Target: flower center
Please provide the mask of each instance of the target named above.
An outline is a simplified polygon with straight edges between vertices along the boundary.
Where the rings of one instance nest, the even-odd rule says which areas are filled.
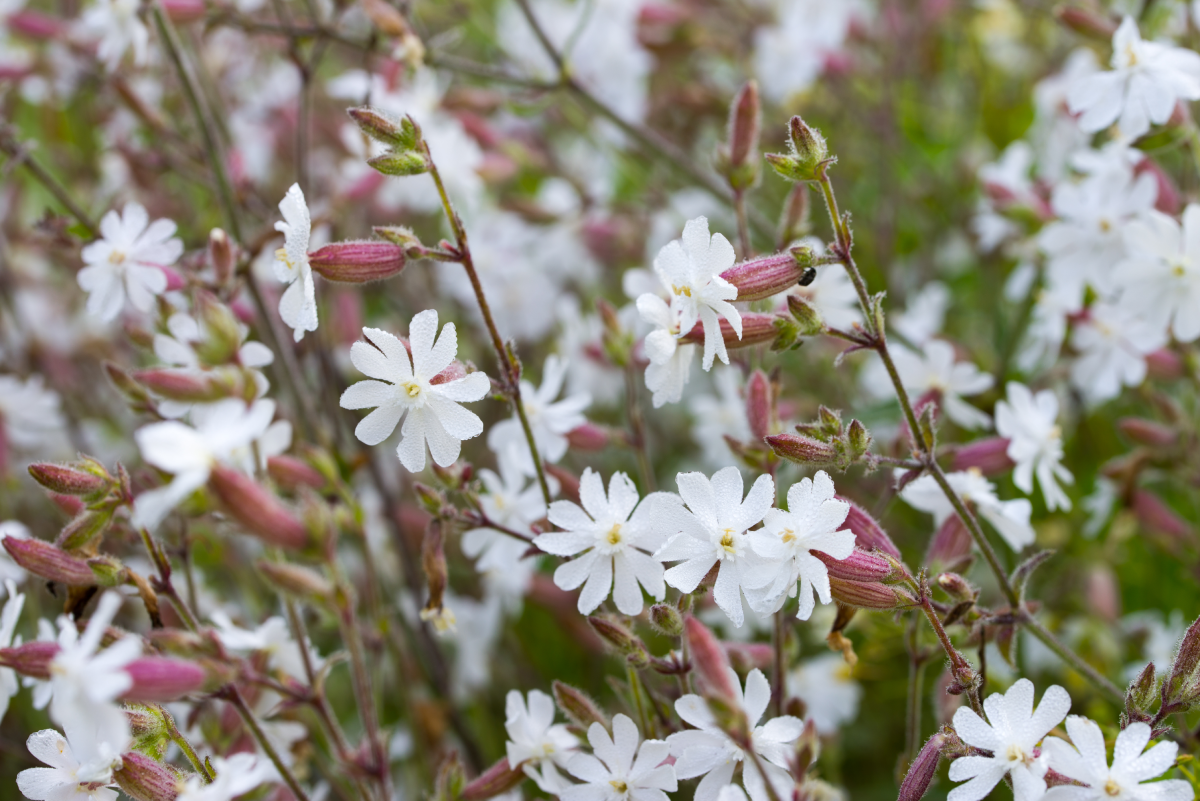
[[[294,268],[294,265],[290,259],[285,248],[278,248],[275,253],[275,256],[277,260],[285,264],[290,268]]]
[[[733,554],[735,553],[734,540],[734,534],[732,529],[725,529],[723,535],[719,541],[719,545],[728,553]]]
[[[117,250],[113,250],[108,257],[108,261],[112,264],[116,265],[123,264],[126,259],[126,255],[124,252]]]
[[[1101,232],[1105,233],[1109,233],[1113,228],[1113,224],[1109,219],[1105,218],[1101,218],[1098,223],[1098,226]]]
[[[622,539],[621,534],[621,523],[615,523],[608,532],[605,538],[608,544],[612,546],[615,546],[621,543]]]
[[[610,780],[609,784],[619,793],[624,795],[628,790],[628,786],[626,782],[622,780]]]
[[[785,529],[782,533],[781,537],[783,543],[790,543],[796,540],[797,538],[794,531],[791,529]]]
[[[1029,762],[1029,757],[1021,747],[1015,744],[1011,744],[1006,751],[1006,756],[1009,762]]]
[[[680,296],[678,295],[686,296],[690,298],[692,294],[690,287],[686,286],[681,287],[672,285],[672,289],[675,295]]]
[[[1109,796],[1118,796],[1121,792],[1121,786],[1113,779],[1109,777],[1104,786],[1104,791]]]
[[[421,393],[421,389],[420,385],[413,381],[402,383],[401,387],[406,393],[409,398],[417,398]]]
[[[1172,274],[1176,277],[1185,277],[1187,270],[1187,264],[1181,260],[1172,263],[1171,268]]]

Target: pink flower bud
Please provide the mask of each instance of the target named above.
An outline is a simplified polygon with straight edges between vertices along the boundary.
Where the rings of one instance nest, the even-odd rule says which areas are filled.
[[[1174,380],[1180,378],[1184,373],[1184,366],[1183,361],[1179,354],[1167,348],[1163,348],[1150,353],[1145,356],[1149,378],[1156,380]]]
[[[729,658],[731,665],[741,672],[746,672],[755,668],[765,669],[772,665],[774,660],[774,652],[771,645],[764,643],[723,642],[722,646]]]
[[[847,580],[830,576],[831,595],[838,603],[857,608],[888,610],[908,607],[916,603],[915,599],[906,591],[897,586],[891,586],[878,583]]]
[[[975,441],[958,449],[954,456],[952,471],[964,471],[975,467],[986,476],[1000,475],[1012,470],[1015,464],[1007,453],[1010,442],[1007,438],[993,437]]]
[[[760,369],[753,372],[746,386],[746,408],[750,431],[754,441],[761,441],[771,433],[772,409],[772,387],[766,374]]]
[[[1160,448],[1173,446],[1179,442],[1179,435],[1174,429],[1156,422],[1141,418],[1127,417],[1119,419],[1116,427],[1129,439],[1136,443]]]
[[[186,369],[160,368],[136,371],[133,375],[137,381],[158,395],[173,400],[187,402],[208,402],[237,395],[240,382],[232,379],[232,375],[221,375],[210,371],[202,372]]]
[[[804,272],[806,266],[791,252],[785,252],[744,262],[736,265],[723,272],[720,276],[738,289],[737,301],[752,301],[766,299],[785,291],[795,286]]]
[[[10,668],[19,674],[41,680],[49,679],[49,665],[61,648],[56,642],[48,641],[35,641],[15,647],[0,648],[0,666]]]
[[[930,543],[926,559],[926,564],[936,564],[946,568],[952,568],[962,563],[970,555],[973,542],[969,532],[957,515],[950,515],[939,528]]]
[[[1088,570],[1086,595],[1089,609],[1094,611],[1110,623],[1115,623],[1120,614],[1120,595],[1115,574],[1107,564],[1095,564]]]
[[[836,496],[841,500],[848,502],[850,509],[843,526],[855,534],[855,544],[865,550],[878,550],[900,559],[900,552],[888,535],[874,518],[857,504],[841,496]]]
[[[175,801],[183,777],[171,767],[141,752],[133,751],[121,755],[121,767],[113,771],[113,778],[121,789],[136,801]]]
[[[63,512],[67,515],[75,517],[85,510],[85,503],[77,497],[52,492],[48,494],[51,501]],[[0,442],[3,437],[2,431],[2,427],[0,427]],[[1,476],[4,470],[0,470]]]
[[[786,433],[765,437],[764,439],[774,452],[781,457],[800,464],[809,464],[818,465],[831,464],[837,461],[837,452],[832,444],[797,434]]]
[[[608,446],[609,436],[606,430],[597,425],[589,422],[581,425],[569,431],[566,435],[571,448],[586,451],[598,451]]]
[[[71,555],[50,543],[35,539],[21,539],[11,536],[6,536],[3,541],[3,545],[13,560],[20,566],[31,573],[47,580],[71,586],[88,587],[96,584],[95,576],[85,560]]]
[[[185,695],[205,689],[209,675],[200,665],[179,659],[160,657],[143,657],[130,662],[124,669],[131,677],[133,684],[122,696],[122,700],[159,703],[177,700]]]
[[[507,792],[519,785],[526,777],[523,771],[510,766],[507,758],[501,758],[482,774],[464,786],[457,796],[460,801],[484,801]]]
[[[580,478],[570,471],[557,465],[545,464],[545,471],[559,482],[560,490],[560,496],[575,503],[579,504]]]
[[[776,314],[746,313],[742,315],[742,339],[738,338],[728,320],[721,318],[719,322],[722,336],[727,348],[742,348],[774,341],[778,333],[775,327]],[[702,323],[698,323],[681,341],[694,344],[703,343],[705,337]]]
[[[759,138],[760,118],[760,104],[757,83],[751,79],[741,88],[732,105],[729,123],[729,162],[734,167],[740,167],[748,162],[757,148]]]
[[[328,280],[349,283],[361,283],[385,279],[398,274],[406,265],[405,248],[391,242],[375,240],[360,241],[347,241],[328,244],[309,255],[309,262],[313,270]]]
[[[556,704],[566,717],[581,728],[586,730],[593,723],[599,723],[607,728],[609,724],[607,718],[596,703],[583,691],[555,679],[552,683],[552,691]]]
[[[236,262],[233,244],[224,230],[216,228],[210,232],[208,252],[208,259],[213,268],[217,284],[222,285],[229,283],[233,278]]]
[[[309,533],[303,523],[286,508],[275,495],[241,472],[219,465],[211,472],[209,486],[221,501],[233,518],[249,533],[270,544],[292,549],[300,549],[310,543]]]
[[[1149,529],[1165,534],[1174,539],[1189,540],[1193,534],[1191,525],[1172,510],[1157,495],[1147,490],[1139,489],[1134,492],[1132,506],[1133,511],[1140,522]]]
[[[692,664],[698,678],[706,692],[719,698],[729,704],[735,704],[739,694],[730,682],[729,674],[730,662],[727,654],[711,631],[697,619],[689,616],[685,622],[685,635],[687,639]]]
[[[919,801],[926,793],[936,773],[941,757],[941,753],[947,736],[940,732],[930,737],[911,764],[900,788],[898,801]]]
[[[268,457],[268,473],[273,481],[287,489],[293,490],[303,487],[309,487],[315,489],[323,489],[326,484],[325,478],[315,469],[300,459],[285,455]]]
[[[162,0],[163,9],[174,23],[186,23],[203,18],[206,11],[205,3],[201,0]]]
[[[895,571],[891,562],[883,556],[856,547],[846,559],[840,560],[820,551],[811,551],[812,555],[825,564],[829,576],[859,582],[880,582],[894,577]]]
[[[1057,9],[1055,13],[1061,23],[1066,27],[1080,34],[1108,43],[1117,29],[1117,25],[1111,17],[1086,8],[1075,6],[1062,6]]]
[[[22,10],[8,16],[4,21],[8,29],[29,38],[45,40],[58,39],[65,35],[66,24],[62,19],[31,10]]]
[[[107,488],[109,481],[104,477],[72,465],[61,465],[49,463],[35,463],[28,466],[28,470],[32,477],[44,487],[58,493],[77,496],[88,496]]]

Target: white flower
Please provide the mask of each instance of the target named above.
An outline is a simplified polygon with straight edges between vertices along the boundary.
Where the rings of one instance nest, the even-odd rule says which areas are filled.
[[[963,500],[974,507],[976,512],[991,524],[1014,550],[1018,552],[1034,542],[1035,534],[1030,522],[1032,507],[1029,501],[1023,498],[1006,501],[998,500],[994,486],[975,468],[966,471],[947,473],[947,481]],[[954,509],[933,476],[925,475],[909,483],[900,493],[901,498],[916,509],[934,515],[935,527],[940,527],[946,519],[955,514]]]
[[[662,560],[652,555],[662,544],[672,524],[683,510],[679,496],[663,492],[651,493],[639,504],[637,488],[625,473],[614,473],[610,479],[607,498],[600,474],[586,468],[580,480],[580,498],[583,508],[569,501],[556,501],[550,505],[549,520],[564,531],[540,534],[533,543],[544,552],[562,556],[582,555],[559,566],[554,573],[555,584],[563,590],[573,590],[585,584],[577,603],[580,613],[590,614],[611,592],[617,607],[623,614],[636,615],[643,610],[643,598],[639,584],[656,600],[662,600],[665,594]]]
[[[950,299],[950,290],[941,282],[933,281],[928,283],[916,294],[908,299],[905,309],[901,312],[891,315],[888,320],[888,327],[901,335],[907,342],[916,347],[924,347],[941,331]]]
[[[9,597],[0,613],[0,648],[7,648],[20,644],[20,638],[14,643],[15,628],[23,608],[25,596],[17,592],[15,583],[11,579],[4,582]],[[2,722],[11,698],[17,694],[20,686],[15,670],[3,666],[0,670],[0,722]]]
[[[669,243],[660,251],[653,264],[654,270],[670,296],[672,309],[678,313],[678,336],[686,336],[698,322],[702,323],[705,336],[703,366],[706,371],[711,368],[715,356],[719,356],[722,362],[729,363],[718,315],[725,317],[740,339],[742,334],[740,313],[728,302],[737,298],[737,289],[720,276],[722,272],[733,266],[735,259],[734,249],[727,239],[719,233],[710,237],[707,218],[699,217],[685,224],[682,238]]]
[[[1099,131],[1116,122],[1122,139],[1133,140],[1147,132],[1152,124],[1163,124],[1169,119],[1178,100],[1200,100],[1200,55],[1179,47],[1142,40],[1133,17],[1126,16],[1113,36],[1111,70],[1084,77],[1069,89],[1068,104],[1072,113],[1080,113],[1079,126],[1089,132]]]
[[[1020,679],[1004,694],[994,693],[984,701],[987,723],[968,707],[960,707],[954,714],[953,725],[958,736],[969,745],[992,752],[992,756],[975,755],[958,758],[950,764],[949,779],[958,782],[970,780],[951,791],[947,801],[981,801],[1007,773],[1011,775],[1015,801],[1038,801],[1046,791],[1045,774],[1048,766],[1045,756],[1035,757],[1034,752],[1038,742],[1066,716],[1071,704],[1070,697],[1063,688],[1055,685],[1046,690],[1038,707],[1034,710],[1034,686],[1028,679]]]
[[[96,0],[94,5],[87,9],[79,19],[76,28],[84,36],[100,39],[96,57],[104,63],[108,71],[115,71],[127,49],[132,46],[135,64],[139,66],[146,64],[149,35],[149,31],[139,17],[141,3],[137,0]]]
[[[311,218],[303,193],[298,184],[293,184],[278,205],[285,221],[275,222],[275,229],[285,235],[285,245],[276,251],[273,266],[275,278],[288,285],[280,300],[278,308],[282,321],[294,330],[294,340],[299,342],[307,331],[316,331],[318,324],[314,277],[308,258],[308,251],[311,232]]]
[[[754,40],[755,70],[765,98],[778,103],[808,88],[822,72],[830,58],[838,54],[850,29],[853,18],[861,13],[865,4],[856,0],[844,0],[832,3],[821,0],[781,0],[776,2],[778,21],[775,25],[761,27],[756,30]]]
[[[831,327],[843,330],[850,330],[854,324],[862,320],[857,292],[849,275],[840,265],[828,265],[818,269],[815,279],[807,286],[793,286],[787,294],[802,297],[815,307],[824,322]],[[802,239],[799,244],[810,246],[815,256],[823,256],[827,249],[820,239],[810,236]]]
[[[1084,787],[1064,785],[1050,788],[1043,798],[1047,801],[1108,801],[1111,797],[1134,801],[1191,801],[1195,795],[1188,781],[1178,779],[1142,784],[1162,774],[1173,766],[1179,747],[1175,742],[1161,742],[1143,753],[1151,737],[1151,728],[1145,722],[1132,722],[1118,734],[1114,745],[1113,762],[1109,768],[1104,736],[1098,724],[1082,716],[1072,715],[1066,719],[1066,726],[1072,745],[1056,737],[1048,737],[1042,745],[1051,768],[1067,777],[1083,783]]]
[[[675,760],[676,775],[682,780],[704,775],[695,790],[694,801],[718,801],[721,791],[731,784],[737,765],[742,764],[742,779],[752,801],[768,801],[769,791],[754,761],[718,724],[703,697],[688,693],[675,702],[676,712],[683,721],[694,728],[670,735],[667,740]],[[736,672],[727,667],[730,685],[737,688],[736,704],[745,715],[751,734],[751,748],[763,761],[763,767],[772,783],[789,779],[788,762],[791,755],[787,746],[798,738],[803,730],[803,721],[791,716],[776,717],[759,726],[771,699],[771,689],[763,673],[756,668],[747,675],[744,692]]]
[[[23,583],[29,574],[13,561],[7,550],[0,548],[0,580],[6,583],[10,582]],[[31,534],[28,528],[22,523],[16,520],[0,521],[0,542],[9,537],[20,539],[29,539]]]
[[[753,551],[747,529],[759,523],[774,503],[774,481],[770,475],[760,475],[743,501],[743,481],[739,468],[730,466],[717,471],[710,479],[698,472],[678,473],[677,478],[679,493],[688,508],[681,511],[672,530],[678,532],[654,556],[662,562],[684,560],[665,572],[665,582],[686,593],[693,592],[714,565],[720,565],[713,593],[714,601],[739,628],[744,619],[741,597],[743,590],[761,587],[772,579],[769,562]]]
[[[234,624],[224,611],[215,611],[209,616],[216,628],[216,634],[225,648],[236,652],[265,654],[267,658],[266,666],[269,671],[278,671],[298,679],[305,679],[304,656],[286,621],[281,616],[271,616],[253,631],[242,628]],[[306,643],[309,654],[309,660],[315,669],[319,669],[324,661],[310,643]]]
[[[786,684],[788,695],[798,697],[805,704],[805,721],[811,720],[820,735],[833,735],[842,724],[852,721],[857,715],[863,688],[853,679],[851,666],[846,663],[842,655],[837,653],[825,653],[807,660],[788,674]]]
[[[1043,390],[1034,395],[1025,385],[1010,381],[1007,386],[1007,400],[997,401],[995,413],[997,434],[1009,440],[1007,454],[1016,464],[1013,477],[1015,485],[1026,494],[1033,493],[1033,481],[1036,476],[1049,510],[1071,509],[1071,502],[1057,482],[1073,483],[1073,475],[1060,463],[1063,455],[1061,430],[1057,424],[1058,400],[1051,390]]]
[[[749,537],[753,549],[771,563],[775,573],[773,579],[761,592],[761,602],[754,607],[760,614],[773,613],[781,607],[785,599],[796,592],[796,582],[800,581],[798,619],[807,621],[815,606],[814,591],[824,605],[832,602],[827,566],[810,552],[819,551],[839,560],[846,559],[854,551],[855,535],[848,529],[840,529],[849,512],[849,503],[835,498],[834,484],[829,474],[822,470],[811,479],[805,478],[790,487],[787,494],[788,511],[775,508],[767,510],[763,527],[751,533]]]
[[[933,339],[925,343],[923,356],[898,345],[891,349],[896,368],[906,389],[914,400],[928,393],[936,393],[948,418],[964,428],[983,428],[991,422],[988,415],[964,401],[962,397],[982,393],[993,385],[993,377],[979,370],[972,362],[956,362],[955,349],[948,341]],[[872,362],[870,368],[863,372],[863,388],[875,397],[893,397],[893,389],[882,369],[882,363]]]
[[[1070,368],[1071,383],[1091,402],[1096,403],[1116,397],[1123,386],[1137,386],[1145,379],[1147,368],[1145,356],[1167,344],[1167,336],[1162,325],[1152,320],[1148,320],[1126,305],[1098,302],[1089,307],[1087,317],[1075,327],[1069,343],[1079,353]]]
[[[227,758],[218,756],[211,757],[211,766],[216,778],[208,784],[198,775],[191,775],[182,786],[175,801],[230,801],[265,783],[279,781],[279,775],[273,764],[259,755],[248,753],[238,753]]]
[[[90,765],[82,765],[73,752],[72,744],[57,731],[47,729],[32,733],[27,740],[27,748],[33,756],[48,767],[27,769],[20,772],[16,778],[17,787],[24,796],[32,801],[115,801],[118,796],[117,790],[103,786],[112,783],[111,768],[96,773]]]
[[[196,405],[193,410],[194,428],[178,421],[166,421],[148,425],[135,432],[134,437],[146,462],[175,476],[168,485],[143,492],[136,498],[131,521],[135,527],[155,528],[174,507],[207,482],[212,469],[217,463],[225,463],[251,474],[265,456],[253,447],[254,443],[265,438],[269,441],[287,434],[290,440],[290,428],[285,432],[283,427],[271,428],[276,406],[272,400],[261,399],[248,406],[241,399],[231,398],[211,404]]]
[[[1145,319],[1161,321],[1164,326],[1169,325],[1175,338],[1183,342],[1191,342],[1200,337],[1200,205],[1190,203],[1182,214],[1182,226],[1169,216],[1156,211],[1149,212],[1144,219],[1131,222],[1124,231],[1129,257],[1117,267],[1118,279],[1122,285],[1121,304],[1141,313]]]
[[[456,329],[453,323],[447,323],[438,337],[438,313],[433,309],[415,315],[410,324],[411,357],[403,342],[393,335],[378,329],[363,328],[365,341],[355,342],[351,349],[351,360],[357,369],[376,380],[361,381],[348,388],[341,397],[341,408],[354,409],[378,407],[359,423],[355,430],[356,438],[368,445],[379,444],[391,435],[400,420],[407,413],[397,450],[400,461],[409,471],[418,472],[425,467],[425,442],[438,466],[446,467],[458,460],[462,440],[473,438],[483,432],[482,420],[459,404],[482,399],[490,389],[490,380],[480,371],[451,381],[431,383],[436,377],[453,363],[457,353]]]
[[[665,741],[647,740],[639,744],[639,734],[636,724],[625,714],[616,714],[612,721],[612,738],[601,723],[593,723],[588,730],[588,739],[594,754],[577,753],[567,764],[567,771],[585,783],[559,790],[560,801],[669,801],[666,793],[678,790],[674,767],[664,763],[671,749]]]
[[[652,294],[643,294],[637,298],[636,305],[642,318],[656,327],[643,341],[644,353],[649,362],[645,372],[646,387],[651,390],[653,406],[658,408],[667,403],[676,403],[681,399],[683,389],[687,384],[696,349],[696,344],[679,342],[680,326],[680,308],[674,304],[669,305],[659,296]]]
[[[155,333],[153,340],[153,348],[156,356],[166,364],[202,373],[205,365],[195,347],[209,339],[210,334],[201,321],[189,314],[178,312],[170,316],[166,321],[167,333]],[[273,363],[274,355],[268,347],[259,342],[246,340],[249,333],[249,327],[239,323],[240,338],[242,343],[236,354],[236,363],[251,375],[257,388],[256,398],[264,397],[269,388],[269,381],[259,369]],[[158,410],[164,417],[179,418],[191,410],[194,403],[164,399],[158,402]]]
[[[77,275],[79,286],[88,293],[87,312],[108,321],[114,319],[121,313],[127,295],[133,307],[146,313],[152,309],[155,297],[166,290],[168,282],[164,268],[174,264],[183,253],[183,243],[175,237],[176,225],[172,220],[158,219],[151,223],[146,209],[139,204],[130,202],[124,207],[123,216],[110,209],[98,224],[102,238],[84,247],[80,255],[87,265]]]
[[[506,744],[506,754],[509,765],[513,770],[519,767],[546,793],[555,794],[571,784],[556,769],[565,766],[577,749],[577,741],[565,724],[554,724],[555,706],[552,697],[538,690],[531,690],[528,695],[528,706],[520,692],[514,690],[507,693],[505,709],[506,716],[505,727],[509,738]]]
[[[63,420],[60,408],[60,399],[57,393],[45,387],[42,376],[34,375],[24,380],[12,375],[0,375],[0,426],[7,445],[24,450],[36,450],[44,448],[63,430]]]
[[[521,400],[541,459],[552,464],[560,461],[568,450],[567,434],[573,429],[588,422],[581,412],[592,402],[588,394],[572,395],[559,401],[555,400],[562,388],[567,369],[566,361],[555,354],[547,357],[544,367],[542,384],[536,390],[529,381],[520,380]],[[500,456],[513,458],[517,466],[527,475],[535,475],[536,471],[520,419],[516,415],[494,425],[487,437],[488,447]]]

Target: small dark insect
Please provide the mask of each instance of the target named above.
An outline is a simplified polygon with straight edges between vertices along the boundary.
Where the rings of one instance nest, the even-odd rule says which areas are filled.
[[[815,267],[807,267],[798,281],[798,285],[804,287],[811,285],[817,276],[817,271]]]

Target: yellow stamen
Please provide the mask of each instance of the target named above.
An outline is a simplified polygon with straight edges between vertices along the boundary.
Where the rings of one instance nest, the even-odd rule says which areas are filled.
[[[618,523],[613,525],[609,532],[606,534],[606,539],[609,544],[615,546],[621,542],[621,524]]]

